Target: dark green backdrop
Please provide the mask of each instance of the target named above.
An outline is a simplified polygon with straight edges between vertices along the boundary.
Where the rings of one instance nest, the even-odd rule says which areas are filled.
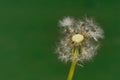
[[[94,17],[99,24],[101,25],[105,32],[105,38],[102,43],[101,49],[97,52],[100,53],[95,57],[93,61],[86,63],[84,67],[83,68],[77,67],[74,78],[74,80],[120,80],[120,1],[118,0],[0,0],[0,80],[66,80],[67,74],[69,70],[70,64],[65,64],[58,60],[56,54],[54,54],[55,44],[56,43],[59,36],[58,20],[63,18],[65,16],[72,16],[76,18],[81,18],[86,15],[89,16]]]

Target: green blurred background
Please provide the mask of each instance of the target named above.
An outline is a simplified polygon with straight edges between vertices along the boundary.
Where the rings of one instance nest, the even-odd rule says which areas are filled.
[[[100,53],[95,57],[93,61],[86,63],[83,68],[79,67],[77,67],[74,78],[74,80],[120,80],[120,1],[118,0],[0,0],[0,80],[66,80],[69,70],[70,64],[65,64],[58,60],[57,56],[54,52],[54,51],[59,35],[58,20],[63,18],[65,16],[72,16],[76,18],[81,18],[86,15],[89,16],[94,17],[99,24],[101,25],[105,32],[105,38],[102,43],[101,49],[97,52]]]

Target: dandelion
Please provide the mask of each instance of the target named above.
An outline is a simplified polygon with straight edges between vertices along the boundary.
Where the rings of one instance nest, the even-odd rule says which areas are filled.
[[[88,61],[92,59],[96,53],[97,48],[98,50],[99,44],[100,39],[103,39],[104,37],[103,33],[104,33],[100,26],[96,25],[98,24],[94,22],[93,19],[90,19],[86,18],[82,20],[74,20],[73,18],[69,17],[65,17],[64,19],[59,21],[60,27],[61,29],[62,27],[62,33],[63,37],[61,38],[60,43],[59,43],[57,48],[56,50],[57,54],[58,52],[59,58],[60,59],[65,62],[67,63],[68,62],[72,62],[71,65],[70,71],[68,75],[68,80],[72,80],[74,72],[76,65],[76,64],[80,64],[80,65],[86,61]]]

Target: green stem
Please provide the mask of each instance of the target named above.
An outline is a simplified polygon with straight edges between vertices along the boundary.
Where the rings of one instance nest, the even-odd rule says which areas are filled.
[[[74,74],[77,61],[76,60],[77,55],[78,57],[79,51],[78,53],[78,48],[75,48],[74,52],[73,50],[73,57],[70,69],[68,76],[68,79],[66,80],[72,80]]]

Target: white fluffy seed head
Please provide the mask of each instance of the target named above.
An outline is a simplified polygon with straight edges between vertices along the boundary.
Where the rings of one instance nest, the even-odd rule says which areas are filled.
[[[72,61],[73,55],[72,56],[73,48],[76,47],[80,50],[80,51],[79,55],[76,58],[77,61],[80,62],[88,61],[92,59],[96,53],[96,51],[98,48],[100,39],[103,39],[104,37],[103,32],[104,34],[104,32],[100,26],[99,26],[91,19],[86,18],[85,20],[74,20],[74,19],[69,17],[65,17],[64,19],[59,21],[59,23],[61,27],[62,29],[63,27],[64,32],[63,37],[60,41],[59,46],[56,48],[58,49],[57,52],[59,56],[59,60],[60,59],[65,62]],[[75,42],[73,43],[70,42]],[[75,45],[80,45],[78,46]],[[79,44],[80,43],[82,44]]]

